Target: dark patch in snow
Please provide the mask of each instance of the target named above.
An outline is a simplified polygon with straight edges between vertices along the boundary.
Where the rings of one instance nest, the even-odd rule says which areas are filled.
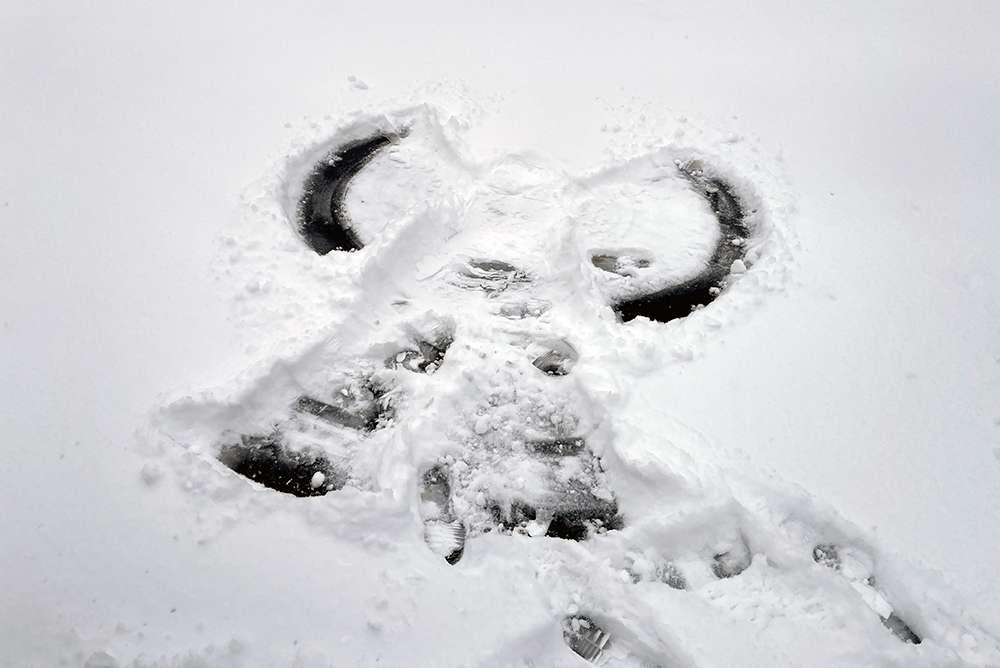
[[[728,551],[715,555],[711,567],[713,574],[720,579],[732,578],[740,574],[748,568],[752,561],[752,553],[745,537],[741,536],[739,541]]]
[[[601,661],[604,650],[610,646],[611,636],[597,625],[592,619],[584,616],[573,616],[565,619],[563,623],[563,636],[566,643],[573,651],[584,659],[595,664]]]
[[[324,401],[305,395],[298,398],[291,406],[292,417],[278,426],[270,435],[242,435],[239,443],[222,445],[218,459],[235,472],[274,490],[300,497],[319,496],[341,488],[347,483],[348,473],[330,461],[326,454],[312,446],[288,446],[294,437],[319,431],[322,438],[336,437],[336,429],[347,428],[362,432],[374,431],[389,414],[381,402],[382,392],[369,381],[357,387],[345,387],[333,393]]]
[[[616,501],[606,501],[595,496],[588,490],[573,490],[577,493],[570,493],[567,498],[561,498],[560,508],[554,512],[545,535],[549,537],[580,541],[585,540],[592,530],[620,530],[625,524],[619,513]]]
[[[585,540],[589,534],[589,528],[582,514],[570,512],[554,515],[545,534],[548,537],[579,541]]]
[[[452,490],[449,474],[443,465],[437,464],[423,474],[420,484],[420,492],[421,510],[424,515],[424,535],[425,541],[430,549],[441,556],[450,564],[455,565],[464,554],[466,532],[464,523],[456,517],[452,500]]]
[[[372,387],[365,387],[355,394],[345,389],[333,394],[329,403],[307,396],[301,396],[293,405],[294,411],[311,415],[331,424],[339,425],[362,431],[373,431],[384,416],[385,411],[379,400],[381,393]]]
[[[890,611],[886,617],[879,613],[880,619],[885,627],[904,643],[919,644],[923,641],[894,611]],[[813,557],[816,562],[837,571],[842,571],[843,565],[837,544],[817,544],[813,550]],[[874,576],[870,576],[864,580],[864,584],[872,589],[881,596],[881,592],[878,587]]]
[[[280,433],[266,436],[243,436],[240,442],[224,447],[219,455],[219,460],[235,472],[274,490],[299,497],[321,496],[345,486],[347,476],[333,465],[324,454],[309,451],[295,452],[289,450],[281,441]]]
[[[626,570],[629,574],[633,583],[636,584],[644,580],[660,582],[678,590],[683,590],[687,588],[687,580],[680,568],[670,561],[666,561],[658,555],[644,555],[640,557],[634,554],[628,554],[626,558]],[[640,565],[637,561],[637,557],[646,563]],[[650,571],[650,560],[652,560],[652,571]]]
[[[559,376],[568,374],[568,370],[564,364],[566,358],[553,351],[548,351],[537,357],[532,364],[541,371],[549,375]]]
[[[531,502],[516,497],[504,503],[494,501],[487,507],[499,530],[511,530],[524,527],[531,521],[543,526],[546,537],[580,541],[587,539],[592,531],[618,530],[624,526],[624,521],[618,512],[618,505],[610,493],[601,494],[598,489],[597,474],[601,468],[600,461],[592,452],[583,437],[563,437],[559,438],[528,440],[524,445],[525,452],[545,465],[551,471],[546,495]],[[569,480],[560,480],[558,473],[561,463],[568,459],[577,459],[582,474]]]
[[[515,500],[510,504],[509,508],[505,510],[500,503],[496,503],[492,504],[489,509],[494,520],[499,526],[510,528],[522,525],[530,521],[534,521],[538,515],[536,508],[529,504],[522,501]]]
[[[454,341],[453,333],[449,331],[442,333],[432,341],[416,340],[414,347],[402,351],[385,361],[388,368],[402,367],[416,373],[432,373],[438,369],[443,361],[448,350]]]
[[[687,581],[683,573],[678,567],[671,563],[667,563],[657,570],[657,576],[659,580],[674,589],[683,590],[687,588]]]
[[[451,506],[451,488],[448,475],[443,465],[436,465],[424,473],[421,480],[421,488],[420,493],[422,502],[431,503],[438,507],[440,512],[447,513]]]
[[[582,438],[577,437],[575,438],[561,438],[546,440],[540,440],[530,441],[525,444],[527,450],[532,453],[537,455],[561,457],[581,454],[586,446],[586,441]]]
[[[580,356],[573,346],[564,340],[550,342],[547,350],[533,360],[533,365],[547,375],[560,376],[567,375]]]
[[[364,245],[352,227],[343,203],[351,179],[383,149],[398,140],[403,134],[380,132],[367,138],[351,142],[338,149],[317,165],[304,184],[304,191],[299,204],[300,232],[308,245],[319,255],[325,255],[333,250],[344,251],[360,250]]]
[[[589,490],[583,489],[559,490],[550,503],[540,503],[533,505],[521,500],[513,500],[507,508],[498,503],[493,503],[489,508],[491,514],[498,527],[502,530],[508,530],[523,526],[529,522],[541,521],[544,527],[544,518],[550,518],[544,535],[547,537],[578,541],[586,540],[593,530],[620,530],[625,524],[618,512],[617,502],[599,499]]]
[[[904,621],[893,612],[886,618],[882,619],[883,625],[901,640],[906,643],[915,644],[920,644],[921,640]]]
[[[646,254],[642,252],[624,251],[607,251],[591,255],[591,261],[594,266],[607,272],[625,276],[633,274],[635,269],[642,269],[647,268],[653,263],[649,257],[641,257]]]
[[[841,566],[841,562],[837,545],[833,544],[819,544],[814,547],[813,552],[814,561],[827,567],[836,570],[840,570]]]
[[[502,292],[512,285],[530,281],[528,275],[507,262],[492,260],[471,260],[459,269],[455,280],[456,284],[467,289],[480,289],[490,295]]]
[[[719,238],[708,264],[698,275],[680,284],[667,287],[649,294],[617,302],[612,306],[623,322],[627,322],[639,316],[664,323],[689,315],[694,309],[711,303],[721,292],[736,262],[743,262],[746,252],[745,239],[750,235],[745,223],[743,208],[731,187],[719,178],[705,178],[700,171],[688,167],[682,169],[698,192],[705,197],[715,214],[720,228]],[[596,266],[609,271],[619,271],[618,257],[602,256],[593,256],[592,261]]]

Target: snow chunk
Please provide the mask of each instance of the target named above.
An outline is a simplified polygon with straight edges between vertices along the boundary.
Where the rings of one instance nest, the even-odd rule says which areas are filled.
[[[162,469],[156,462],[147,462],[141,467],[140,474],[143,480],[147,485],[152,486],[158,482],[162,475]]]
[[[546,532],[546,528],[537,522],[535,521],[530,521],[526,526],[526,530],[529,536],[533,537],[537,537],[542,535]]]
[[[855,581],[850,583],[852,587],[860,594],[863,601],[883,619],[888,618],[893,611],[891,606],[882,594],[872,587],[862,582]]]
[[[477,421],[474,428],[477,435],[482,435],[486,434],[490,427],[490,419],[486,416],[481,416]]]

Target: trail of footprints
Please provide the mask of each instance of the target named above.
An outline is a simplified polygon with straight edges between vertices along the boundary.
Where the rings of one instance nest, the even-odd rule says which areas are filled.
[[[626,521],[604,480],[602,463],[578,429],[572,408],[560,413],[561,424],[548,415],[532,415],[519,408],[516,388],[506,396],[489,397],[496,414],[531,423],[499,430],[475,421],[464,461],[442,459],[421,470],[418,486],[427,547],[451,564],[460,563],[469,537],[484,533],[513,531],[556,539],[583,541],[594,534],[620,529]],[[394,389],[394,374],[434,374],[447,363],[455,328],[445,323],[427,336],[414,336],[410,346],[392,352],[370,376],[359,375],[321,396],[300,396],[289,408],[287,416],[266,433],[246,434],[220,444],[218,459],[231,470],[271,490],[299,497],[322,496],[353,483],[352,448],[364,447],[365,438],[392,425],[402,399]],[[717,217],[720,235],[706,267],[691,280],[610,304],[622,322],[641,316],[663,323],[690,314],[693,308],[708,304],[724,290],[734,265],[745,265],[746,240],[751,234],[735,190],[699,163],[680,164],[678,175],[708,202]],[[382,132],[345,144],[321,161],[306,180],[299,212],[301,238],[318,254],[359,250],[364,244],[353,228],[344,203],[350,182],[379,152],[406,138],[406,131]],[[518,299],[496,301],[497,318],[514,326],[542,315],[549,304],[530,295],[531,275],[507,262],[493,259],[473,259],[463,263],[447,277],[451,288],[482,293],[484,300],[521,291]],[[858,551],[823,542],[813,548],[814,561],[840,573],[881,618],[885,627],[906,643],[920,643],[920,637],[898,616],[872,575],[871,559]],[[562,620],[566,646],[587,661],[598,663],[617,641],[590,616],[580,614]],[[526,393],[546,391],[545,379],[569,376],[580,355],[568,340],[553,339],[536,348],[529,361],[538,377]],[[681,568],[650,550],[626,553],[624,563],[633,582],[660,582],[680,591],[689,588],[689,579]],[[751,564],[755,548],[743,534],[705,565],[716,579],[738,578]],[[601,252],[590,257],[594,268],[618,274],[646,267],[650,260],[636,253]],[[509,475],[522,476],[525,462],[547,491],[544,495],[519,495],[516,485],[496,487],[511,460],[520,467]],[[508,380],[511,385],[525,382],[523,369]]]

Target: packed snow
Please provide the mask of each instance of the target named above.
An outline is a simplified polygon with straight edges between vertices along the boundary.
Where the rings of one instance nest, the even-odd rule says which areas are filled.
[[[268,140],[221,151],[240,166],[179,154],[137,173],[112,163],[100,137],[201,151],[208,136],[191,114],[157,140],[127,126],[82,133],[64,156],[79,168],[96,152],[105,159],[51,191],[30,177],[51,159],[25,158],[3,205],[12,230],[33,221],[19,252],[7,250],[15,281],[4,293],[9,450],[5,462],[4,606],[0,609],[0,663],[13,666],[587,666],[1000,666],[996,573],[985,568],[998,545],[994,397],[997,368],[969,371],[979,358],[996,360],[997,304],[981,254],[958,259],[949,250],[978,247],[994,191],[954,209],[955,229],[936,244],[872,216],[899,209],[892,170],[912,189],[926,174],[885,155],[886,166],[843,164],[893,192],[888,203],[866,199],[845,176],[835,192],[804,170],[837,157],[794,131],[781,151],[744,117],[718,81],[679,78],[666,106],[657,88],[624,98],[603,69],[594,77],[598,102],[578,96],[594,35],[605,57],[634,42],[645,59],[656,51],[649,24],[712,49],[711,58],[739,69],[741,53],[716,34],[724,27],[692,5],[671,16],[657,3],[636,3],[621,15],[599,6],[526,8],[512,25],[488,8],[437,8],[430,14],[473,20],[513,37],[502,51],[520,65],[496,76],[466,64],[436,84],[386,83],[390,58],[354,35],[350,43],[380,65],[325,73],[306,62],[299,80],[331,90],[262,104],[263,117],[238,128],[269,127]],[[112,62],[99,46],[102,34],[134,44],[157,32],[137,10],[116,7],[116,15],[79,13],[54,29],[84,43],[95,67]],[[950,282],[954,265],[968,287],[966,321],[915,327],[927,289],[914,264]],[[533,62],[551,51],[543,37],[585,17],[588,28],[568,41],[581,60],[566,64],[567,100],[540,93]],[[296,8],[238,16],[234,34],[265,36],[264,54],[305,53],[290,24],[312,13]],[[487,62],[494,45],[466,41],[472,32],[379,8],[380,47],[402,49],[398,33],[414,29],[436,45],[448,33]],[[858,378],[892,378],[919,344],[931,341],[955,368],[878,391]],[[349,250],[310,234],[307,202],[326,197],[350,227]],[[200,22],[230,17],[224,10],[198,8],[195,19],[158,9],[168,28],[197,41],[194,54],[218,53]],[[875,5],[873,26],[904,16],[901,49],[931,29],[932,10]],[[32,47],[21,37],[8,71],[25,103],[42,95],[27,73]],[[948,451],[908,449],[896,436],[949,422]],[[184,66],[240,67],[219,77],[265,79],[244,50]],[[340,191],[314,176],[376,138]],[[981,175],[997,174],[996,128],[981,124],[984,148],[967,153]],[[693,302],[649,312],[626,307],[694,285],[701,291]],[[883,449],[899,460],[875,487],[853,469]],[[97,91],[79,103],[141,121],[142,113]],[[149,91],[188,85],[157,69],[153,86],[116,59],[113,68]],[[781,43],[797,49],[812,15],[792,13]],[[86,184],[104,171],[124,180],[99,203]],[[24,9],[13,23],[38,37],[51,16]],[[828,9],[835,39],[851,35],[861,18]],[[54,78],[74,50],[44,56],[38,76]],[[539,128],[539,100],[562,115],[558,132]],[[97,295],[121,291],[137,306],[110,311]],[[37,149],[5,130],[4,144],[22,157]],[[73,203],[86,205],[88,228],[69,225]],[[731,20],[742,32],[765,19],[736,11]],[[81,302],[50,299],[76,279]],[[715,69],[680,48],[679,66]],[[928,481],[902,479],[948,458]],[[878,285],[880,311],[857,297]],[[133,260],[107,265],[127,240]],[[889,332],[900,337],[888,350],[873,343]],[[149,294],[149,280],[181,285]],[[925,494],[941,513],[918,512]],[[191,220],[172,222],[171,201]],[[923,535],[943,537],[918,554]],[[27,123],[23,105],[4,103]],[[985,44],[974,31],[962,46]],[[908,263],[919,244],[924,262]],[[999,101],[994,83],[982,98]]]

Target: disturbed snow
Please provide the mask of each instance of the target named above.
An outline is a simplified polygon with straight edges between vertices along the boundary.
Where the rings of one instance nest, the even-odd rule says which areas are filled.
[[[393,583],[392,594],[368,612],[365,655],[342,655],[332,638],[293,656],[302,664],[586,666],[586,658],[611,666],[989,665],[1000,663],[997,640],[942,602],[947,597],[933,577],[904,582],[868,535],[799,489],[733,464],[697,433],[676,421],[656,397],[634,391],[634,380],[703,354],[705,343],[754,316],[754,308],[782,289],[792,262],[788,215],[795,204],[778,166],[749,141],[683,121],[642,117],[623,129],[617,151],[595,160],[593,170],[576,175],[533,153],[483,154],[466,141],[477,121],[476,104],[459,98],[374,109],[309,124],[276,168],[248,190],[241,220],[224,240],[218,266],[259,362],[229,381],[205,392],[174,397],[158,409],[143,446],[150,459],[143,473],[150,484],[176,484],[200,507],[206,541],[236,525],[268,527],[267,517],[306,520],[294,533],[311,549],[359,553],[357,588],[376,578]],[[666,324],[639,318],[623,324],[611,307],[617,301],[683,282],[704,267],[720,234],[714,213],[684,175],[693,163],[727,182],[738,197],[752,235],[722,294],[710,305]],[[318,256],[299,235],[300,204],[310,172],[334,150],[380,131],[406,135],[380,152],[350,182],[344,205],[363,248]],[[305,486],[328,494],[307,499],[281,493],[235,473],[226,453],[277,432],[288,451],[321,453],[332,468],[307,476]],[[615,504],[620,520],[590,522],[583,541],[546,536],[561,499],[582,485],[592,498]],[[490,630],[474,638],[449,634],[422,638],[417,616],[450,618],[456,608]],[[377,414],[363,427],[295,408],[304,396],[329,405],[378,403]],[[109,647],[121,664],[218,660],[221,652],[160,659]],[[564,375],[540,373],[533,360],[566,349],[572,364]],[[585,456],[539,458],[537,443],[580,443]],[[226,660],[287,664],[293,655],[229,653]],[[426,364],[427,343],[444,354]],[[463,608],[470,594],[481,599],[479,607]],[[499,593],[505,583],[518,583],[519,591]],[[523,504],[541,511],[517,514]],[[462,524],[459,538],[446,527]]]

